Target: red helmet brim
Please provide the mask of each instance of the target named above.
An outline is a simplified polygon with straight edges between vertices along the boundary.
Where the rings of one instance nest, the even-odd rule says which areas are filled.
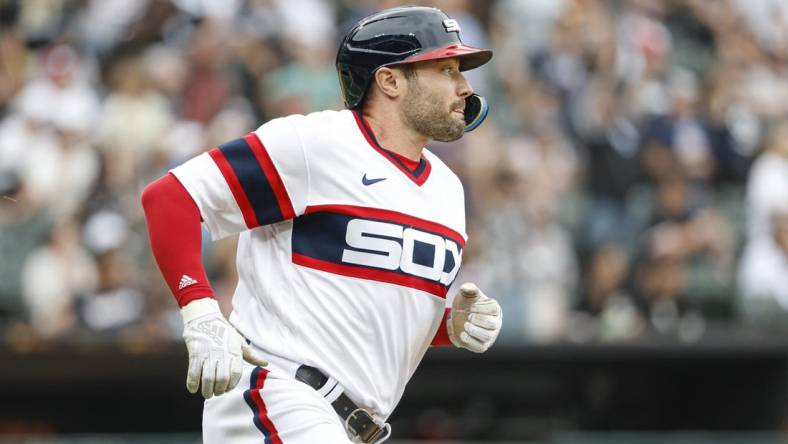
[[[433,49],[408,58],[396,64],[414,63],[421,61],[433,60],[456,57],[460,59],[460,70],[464,71],[476,68],[485,64],[492,58],[492,51],[487,49],[482,49],[469,46],[462,44],[455,44],[449,46]]]

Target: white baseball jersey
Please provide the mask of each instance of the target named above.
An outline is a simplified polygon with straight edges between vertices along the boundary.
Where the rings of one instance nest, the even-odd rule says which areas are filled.
[[[172,170],[197,204],[213,239],[240,232],[237,256],[239,282],[234,295],[231,322],[253,344],[274,355],[319,368],[340,383],[352,400],[385,419],[391,413],[437,330],[444,312],[446,293],[458,271],[466,235],[462,184],[446,165],[426,149],[415,171],[379,145],[360,114],[345,109],[274,119],[243,138],[222,145]]]

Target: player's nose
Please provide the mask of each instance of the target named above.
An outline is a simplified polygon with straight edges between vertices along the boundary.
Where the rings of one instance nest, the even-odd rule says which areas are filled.
[[[457,94],[464,99],[464,98],[468,97],[474,93],[473,89],[467,80],[464,75],[460,74],[458,77]]]

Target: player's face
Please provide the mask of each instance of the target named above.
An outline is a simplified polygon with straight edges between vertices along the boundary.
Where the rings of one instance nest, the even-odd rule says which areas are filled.
[[[462,136],[466,124],[464,117],[465,98],[472,94],[473,90],[459,70],[459,60],[455,58],[450,58],[417,63],[415,67],[416,77],[408,79],[408,90],[402,102],[401,112],[404,122],[418,132],[434,140],[447,142],[457,140]]]

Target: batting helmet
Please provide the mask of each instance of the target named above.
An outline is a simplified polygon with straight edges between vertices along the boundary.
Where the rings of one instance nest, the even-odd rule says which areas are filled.
[[[460,71],[472,69],[487,63],[492,57],[492,50],[471,47],[463,44],[459,36],[460,29],[459,24],[440,10],[432,7],[408,6],[388,9],[363,19],[344,37],[337,54],[336,65],[340,81],[341,90],[345,105],[349,109],[356,109],[361,106],[366,92],[378,68],[420,61],[456,57],[460,58]],[[465,122],[479,124],[486,114],[487,106],[483,98],[474,94],[466,110],[471,108],[480,110],[474,115],[466,118]]]

